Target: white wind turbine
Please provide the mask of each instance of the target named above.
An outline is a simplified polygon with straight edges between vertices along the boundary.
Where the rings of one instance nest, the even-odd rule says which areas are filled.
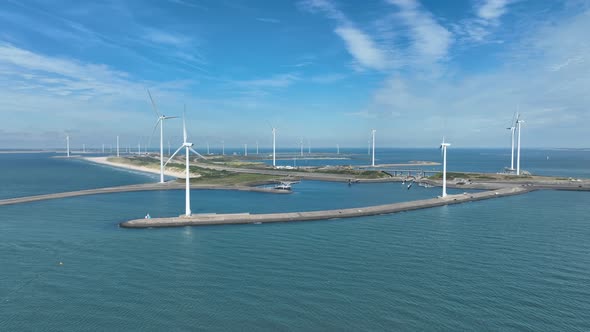
[[[516,120],[517,140],[517,163],[516,174],[520,176],[520,158],[521,140],[521,125],[524,121],[520,119],[520,115],[519,113]]]
[[[519,113],[515,113],[513,116],[511,127],[505,128],[511,131],[511,162],[510,171],[513,171],[514,169],[514,153],[515,137],[515,133],[516,125],[515,118],[517,118],[517,114]]]
[[[186,128],[185,117],[183,114],[183,143],[172,155],[166,162],[164,166],[168,164],[176,155],[179,151],[180,152],[184,147],[186,156],[186,171],[185,175],[186,179],[185,195],[185,216],[191,216],[190,197],[190,172],[189,168],[190,160],[190,151],[196,155],[204,159],[206,158],[204,157],[192,148],[193,144],[187,141],[188,138]]]
[[[66,151],[67,157],[70,157],[70,138],[68,134],[66,137]]]
[[[273,167],[276,167],[276,128],[273,127],[272,129],[273,145]]]
[[[446,187],[446,163],[447,147],[451,145],[450,143],[445,143],[445,139],[443,136],[443,140],[440,146],[441,151],[442,149],[443,159],[443,178],[442,193],[442,197],[446,197],[447,196]]]
[[[375,164],[375,138],[376,130],[374,129],[371,131],[372,135],[372,165],[374,168]]]
[[[177,116],[166,116],[162,115],[158,112],[157,107],[148,88],[147,91],[151,101],[153,109],[156,114],[158,118],[154,127],[154,132],[160,124],[160,183],[164,183],[164,163],[163,158],[164,160],[163,151],[163,129],[164,121],[168,119],[177,118]],[[153,131],[152,134],[153,137]]]

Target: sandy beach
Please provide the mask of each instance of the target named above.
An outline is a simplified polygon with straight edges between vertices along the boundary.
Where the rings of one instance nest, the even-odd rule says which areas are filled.
[[[81,159],[83,159],[92,162],[105,165],[126,169],[155,174],[160,174],[159,168],[153,168],[128,164],[112,162],[107,160],[110,157],[85,157]],[[176,169],[164,168],[164,175],[179,178],[185,178],[185,174],[184,171],[174,170]],[[191,173],[190,177],[199,177],[200,174]]]

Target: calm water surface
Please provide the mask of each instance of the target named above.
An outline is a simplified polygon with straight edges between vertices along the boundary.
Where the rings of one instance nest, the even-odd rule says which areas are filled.
[[[254,330],[522,330],[566,331],[590,330],[590,193],[543,191],[491,200],[376,217],[298,223],[136,230],[118,229],[118,222],[146,214],[172,216],[183,211],[183,191],[163,191],[90,196],[0,207],[0,330],[161,330],[165,329]],[[216,191],[194,191],[192,197],[193,212],[262,212],[308,210],[368,205],[438,196],[440,190],[415,187],[408,191],[399,184],[361,184],[350,187],[341,184],[306,181],[296,185],[293,195]],[[1,156],[5,163],[33,164],[2,178],[4,197],[82,188],[155,181],[154,177],[74,161],[54,160],[42,155]],[[27,173],[33,178],[24,189],[20,184]],[[63,166],[71,176],[57,174]],[[585,163],[582,155],[571,164]]]

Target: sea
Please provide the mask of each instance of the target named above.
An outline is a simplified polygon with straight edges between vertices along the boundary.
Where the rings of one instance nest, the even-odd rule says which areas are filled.
[[[0,331],[72,331],[89,330],[112,331],[208,330],[215,331],[364,331],[590,331],[590,192],[540,191],[495,199],[380,216],[310,222],[147,229],[122,229],[119,222],[143,217],[147,212],[153,217],[180,215],[184,210],[184,191],[157,191],[96,195],[0,206]],[[411,187],[398,183],[348,184],[312,181],[295,184],[291,195],[207,190],[191,192],[192,213],[267,212],[315,210],[363,206],[437,197],[441,188]],[[0,199],[75,190],[159,181],[158,176],[99,165],[53,153],[0,154]],[[521,167],[534,174],[590,179],[590,151],[523,149]],[[448,171],[497,172],[510,164],[510,151],[495,149],[448,149]],[[398,163],[413,160],[440,161],[439,149],[376,149],[377,163]],[[299,158],[295,162],[310,165],[345,164],[368,164],[367,149],[340,149],[347,159],[323,160]],[[293,160],[278,161],[290,166]]]

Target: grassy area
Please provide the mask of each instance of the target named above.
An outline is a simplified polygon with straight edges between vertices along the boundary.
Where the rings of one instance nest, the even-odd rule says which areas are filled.
[[[204,168],[196,166],[190,166],[190,172],[193,174],[200,174],[201,176],[197,178],[191,178],[191,183],[225,185],[250,185],[263,182],[278,180],[277,176],[273,175],[255,174],[239,173],[222,170],[216,170]],[[185,167],[181,164],[173,164],[170,166],[179,167]],[[184,179],[178,179],[178,181],[184,182]]]
[[[521,180],[524,178],[531,178],[531,176],[523,175],[517,176],[515,175],[497,174],[468,173],[447,172],[447,180],[461,179],[472,180],[489,180],[493,181],[502,180]],[[442,180],[442,172],[436,174],[429,177],[429,179],[438,180]]]
[[[357,170],[345,168],[341,168],[337,169],[315,169],[311,171],[314,173],[339,174],[348,175],[355,178],[370,179],[387,178],[392,176],[387,173],[382,171],[368,170]]]

